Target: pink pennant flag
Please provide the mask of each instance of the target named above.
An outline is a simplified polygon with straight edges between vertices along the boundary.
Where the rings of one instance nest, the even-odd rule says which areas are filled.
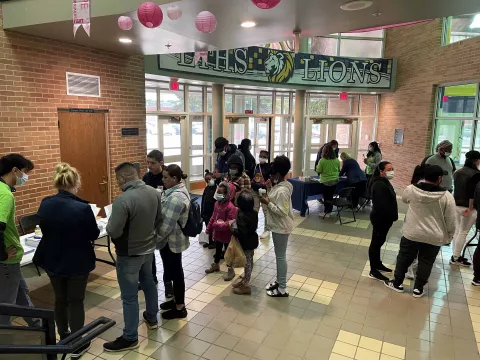
[[[88,36],[90,36],[90,0],[72,0],[73,18],[73,32],[75,37],[78,28],[83,27]]]
[[[203,61],[205,64],[208,60],[208,51],[198,51],[200,52],[195,52],[194,63],[197,64],[200,59],[203,59]]]

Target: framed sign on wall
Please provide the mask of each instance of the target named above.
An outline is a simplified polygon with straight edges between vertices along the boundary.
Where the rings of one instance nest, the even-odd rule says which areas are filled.
[[[405,129],[395,129],[394,134],[394,144],[397,145],[403,145],[404,139],[404,133]]]

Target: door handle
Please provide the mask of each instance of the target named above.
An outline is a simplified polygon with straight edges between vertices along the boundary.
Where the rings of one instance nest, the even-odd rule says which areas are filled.
[[[103,192],[107,191],[108,182],[108,178],[104,176],[102,180],[103,181],[99,183],[99,187],[101,192],[103,193]]]

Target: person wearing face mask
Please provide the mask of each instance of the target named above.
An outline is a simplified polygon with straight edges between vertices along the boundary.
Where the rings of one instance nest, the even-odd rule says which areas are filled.
[[[269,152],[265,150],[261,150],[259,156],[259,164],[256,165],[254,172],[254,176],[251,184],[252,188],[255,192],[256,196],[255,202],[257,208],[257,201],[260,202],[260,189],[264,189],[261,191],[266,191],[265,183],[269,180],[271,173],[271,165],[269,161]],[[270,237],[270,227],[268,223],[267,212],[267,205],[261,204],[262,209],[264,214],[264,232],[260,236],[261,239],[265,239]]]
[[[394,222],[398,220],[398,207],[396,198],[396,194],[393,187],[390,182],[394,175],[394,169],[391,163],[386,161],[382,161],[375,170],[370,183],[370,191],[372,202],[372,210],[370,214],[370,219],[373,227],[371,243],[369,247],[369,253],[370,269],[369,277],[376,280],[385,281],[389,279],[380,272],[392,273],[392,270],[383,265],[380,255],[381,248],[385,242],[389,231]]]
[[[328,145],[332,146],[333,149],[336,157],[337,158],[339,157],[339,153],[338,142],[335,140],[331,140],[330,142],[323,145],[319,150],[317,154],[317,155],[314,168],[316,169],[320,160],[323,156],[325,146]]]
[[[134,164],[125,161],[116,167],[115,171],[117,183],[123,193],[113,201],[112,210],[106,229],[114,244],[117,256],[116,269],[123,307],[123,315],[125,324],[122,335],[112,342],[106,342],[103,346],[106,351],[114,352],[137,348],[138,344],[139,309],[138,294],[138,282],[145,295],[146,309],[143,314],[144,321],[149,330],[158,328],[157,316],[158,312],[158,295],[152,273],[153,254],[158,240],[156,229],[162,220],[161,205],[161,194],[140,180],[138,172]]]
[[[418,184],[410,185],[405,189],[402,195],[402,202],[408,204],[399,251],[394,274],[394,279],[385,281],[384,285],[397,292],[404,292],[403,283],[407,269],[418,256],[418,266],[413,287],[413,297],[419,298],[425,295],[424,287],[427,283],[437,256],[442,246],[450,242],[455,232],[456,226],[455,215],[456,211],[454,198],[450,193],[440,186],[443,175],[443,169],[436,165],[427,165],[424,174],[424,180]]]
[[[241,190],[246,189],[251,189],[251,182],[250,178],[244,171],[243,163],[240,157],[236,155],[232,155],[228,161],[228,168],[229,168],[227,177],[229,182],[234,184],[236,193],[239,194]]]
[[[444,171],[443,180],[441,186],[452,193],[453,187],[453,174],[456,170],[454,161],[450,157],[452,153],[453,149],[453,145],[449,140],[444,140],[437,145],[436,150],[436,154],[430,156],[423,160],[421,164],[433,165],[437,165],[441,167]]]
[[[92,244],[98,237],[100,232],[97,225],[95,217],[88,202],[76,196],[81,184],[80,176],[76,169],[65,163],[56,165],[53,183],[58,192],[57,194],[43,199],[37,213],[39,217],[43,236],[38,246],[32,262],[45,270],[50,279],[55,295],[55,320],[60,338],[63,339],[84,327],[85,318],[84,301],[89,273],[95,269],[95,254]],[[72,353],[72,358],[81,357],[90,347],[90,342],[82,348]],[[65,236],[66,232],[70,236]]]
[[[369,182],[377,167],[382,160],[382,154],[378,143],[374,141],[369,144],[368,149],[367,157],[363,159],[366,166],[365,171],[365,173],[367,177],[367,182]]]
[[[251,141],[250,139],[243,139],[240,145],[239,149],[242,153],[244,155],[245,161],[245,171],[251,180],[252,179],[254,175],[254,171],[256,164],[255,158],[252,154],[251,152],[252,148]]]
[[[470,266],[471,264],[467,259],[461,256],[463,248],[466,242],[467,236],[477,217],[477,211],[474,205],[474,195],[476,186],[480,179],[480,172],[478,168],[480,164],[480,152],[473,150],[466,153],[466,159],[463,167],[455,172],[453,176],[454,180],[454,190],[453,195],[456,203],[457,225],[457,230],[453,242],[453,253],[450,262],[451,265]]]
[[[0,303],[21,305],[34,307],[28,294],[28,288],[25,280],[23,277],[20,266],[24,251],[22,246],[15,222],[15,199],[12,193],[16,191],[15,186],[24,184],[28,179],[28,173],[35,167],[32,162],[21,155],[17,154],[10,154],[0,158],[0,290]],[[41,326],[40,319],[24,318],[28,325],[34,327]],[[0,315],[0,325],[11,325],[11,320],[10,315]]]
[[[229,244],[232,236],[232,231],[230,226],[237,216],[237,208],[233,205],[232,201],[235,195],[234,185],[227,182],[222,182],[218,187],[215,194],[216,204],[215,202],[214,211],[207,226],[206,233],[208,234],[212,234],[216,245],[216,251],[214,257],[214,261],[209,268],[205,270],[206,275],[220,271],[219,263],[223,256],[223,246]],[[223,277],[225,281],[230,281],[235,277],[235,273],[233,267],[227,266],[228,271]]]
[[[228,162],[229,158],[233,155],[237,155],[242,161],[243,168],[245,168],[245,158],[242,152],[238,150],[236,145],[230,144],[228,140],[224,137],[220,137],[215,140],[215,153],[218,154],[216,166],[214,173],[217,183],[223,180],[228,174],[228,168],[229,170]]]
[[[201,215],[206,227],[209,222],[214,211],[216,187],[216,184],[212,174],[209,170],[205,170],[205,181],[207,185],[204,191],[202,196],[201,211]],[[202,245],[204,248],[215,249],[215,244],[212,237],[212,234],[208,234],[209,242]]]

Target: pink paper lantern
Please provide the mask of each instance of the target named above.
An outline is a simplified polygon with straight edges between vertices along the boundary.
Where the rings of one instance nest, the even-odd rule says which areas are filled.
[[[348,93],[346,92],[341,92],[339,96],[340,100],[347,100],[348,98]]]
[[[145,2],[140,5],[137,11],[138,18],[141,23],[146,27],[151,28],[155,28],[161,25],[163,21],[163,13],[160,7],[156,4],[152,2]]]
[[[172,5],[167,8],[167,15],[171,20],[175,20],[179,19],[182,15],[182,11],[180,7],[177,5]]]
[[[281,1],[282,0],[251,0],[258,8],[263,9],[271,9],[277,6]]]
[[[133,22],[131,18],[127,16],[120,16],[118,19],[118,25],[120,29],[127,31],[127,30],[131,30],[133,26]]]
[[[208,11],[201,11],[197,16],[195,22],[196,27],[200,32],[205,33],[211,33],[216,29],[217,23],[216,17],[210,12]]]

